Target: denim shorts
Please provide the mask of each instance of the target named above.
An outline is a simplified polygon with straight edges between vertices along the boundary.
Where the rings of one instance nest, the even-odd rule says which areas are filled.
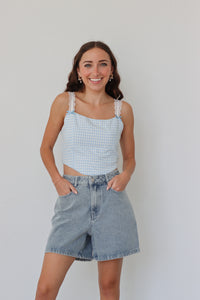
[[[123,257],[140,251],[137,226],[133,209],[125,189],[122,191],[117,191],[111,188],[106,190],[108,182],[116,175],[121,174],[117,168],[109,173],[98,175],[75,176],[63,174],[63,178],[67,179],[77,190],[78,194],[71,192],[66,195],[58,196],[54,206],[54,214],[51,220],[52,226],[47,241],[45,252],[52,252],[75,257],[75,260],[84,261],[90,261],[94,259],[98,261],[104,261]]]

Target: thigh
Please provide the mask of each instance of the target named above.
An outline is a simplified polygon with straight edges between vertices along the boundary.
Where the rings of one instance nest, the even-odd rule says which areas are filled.
[[[100,261],[110,260],[126,256],[139,251],[139,242],[137,229],[137,225],[134,212],[131,203],[127,194],[126,190],[118,192],[112,189],[106,190],[106,186],[102,184],[101,192],[99,198],[100,205],[100,209],[98,209],[98,215],[93,225],[92,237],[94,242],[92,243],[95,245],[94,254],[94,258]]]
[[[72,264],[75,259],[75,257],[54,253],[47,252],[49,253],[45,253],[41,272],[40,277],[38,282],[38,286],[42,289],[51,289],[58,290],[62,283],[66,274],[66,273]]]
[[[119,259],[115,259],[104,261],[98,261],[98,279],[100,287],[102,286],[106,286],[113,283],[118,283],[118,285],[120,281],[120,277],[122,268],[123,258],[117,258]]]

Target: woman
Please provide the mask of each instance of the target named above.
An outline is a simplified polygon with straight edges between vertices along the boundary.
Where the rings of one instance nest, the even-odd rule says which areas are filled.
[[[125,189],[135,168],[135,150],[133,130],[134,126],[134,118],[131,105],[125,101],[122,102],[123,95],[119,88],[120,78],[117,69],[117,62],[109,47],[101,42],[92,41],[83,45],[75,56],[72,70],[69,76],[66,90],[55,98],[52,104],[49,119],[45,131],[40,151],[43,162],[49,173],[57,191],[58,196],[54,209],[54,214],[52,218],[52,227],[47,242],[41,274],[38,283],[35,300],[52,300],[56,299],[57,294],[66,274],[74,260],[87,261],[94,259],[98,260],[98,278],[101,300],[110,299],[119,299],[120,289],[120,279],[123,257],[140,251],[138,237],[137,226],[133,210]],[[53,152],[53,148],[60,131],[62,131],[63,143],[63,176],[60,175],[55,163]],[[123,171],[120,173],[117,167],[119,141],[123,157]]]

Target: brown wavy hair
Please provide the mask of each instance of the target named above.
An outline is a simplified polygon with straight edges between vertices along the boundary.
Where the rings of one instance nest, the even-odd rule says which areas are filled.
[[[123,94],[119,88],[120,81],[120,77],[117,68],[117,61],[108,45],[100,41],[91,41],[82,45],[78,52],[75,56],[73,62],[73,67],[68,77],[68,83],[66,84],[66,88],[64,92],[70,91],[73,92],[80,91],[80,92],[84,91],[85,87],[84,82],[80,83],[78,80],[78,76],[77,69],[79,67],[79,63],[83,54],[87,51],[93,48],[99,48],[103,50],[108,53],[109,56],[113,67],[113,78],[112,80],[107,82],[105,89],[108,95],[109,95],[115,99],[119,99],[120,101],[123,97]]]

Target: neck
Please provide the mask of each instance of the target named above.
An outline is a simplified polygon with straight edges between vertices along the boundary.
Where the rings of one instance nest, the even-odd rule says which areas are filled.
[[[77,97],[86,102],[89,104],[96,106],[103,104],[108,102],[108,94],[104,91],[106,90],[98,91],[89,90],[88,89],[84,91],[80,93],[81,92],[77,92]]]

